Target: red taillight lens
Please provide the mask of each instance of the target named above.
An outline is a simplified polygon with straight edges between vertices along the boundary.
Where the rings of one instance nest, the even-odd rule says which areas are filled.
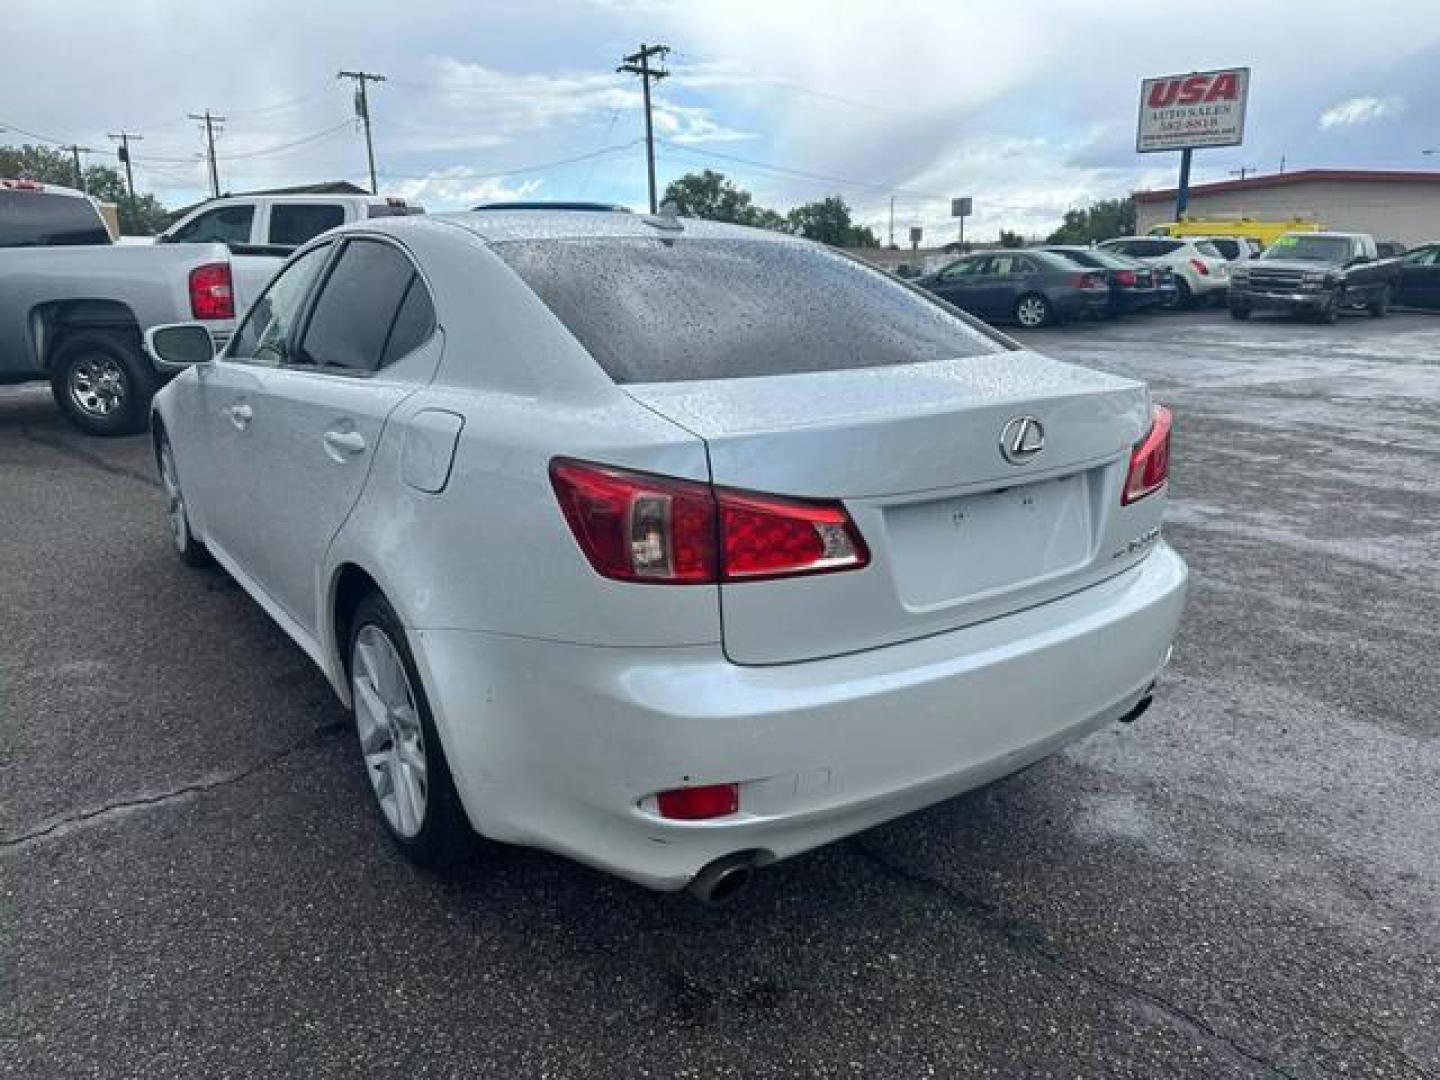
[[[1114,279],[1116,283],[1122,286],[1131,287],[1135,286],[1137,281],[1137,276],[1135,272],[1131,270],[1120,270],[1115,272]]]
[[[675,820],[702,820],[722,817],[737,812],[739,808],[739,784],[731,783],[675,789],[658,793],[656,797],[660,817]]]
[[[726,580],[741,580],[859,568],[869,563],[869,552],[845,509],[838,504],[805,502],[720,489],[717,493],[721,515],[723,575]]]
[[[716,581],[715,502],[710,485],[557,459],[550,467],[551,478],[565,516],[584,553],[601,575],[620,580],[678,584]]]
[[[1208,276],[1210,272],[1208,267],[1203,261],[1193,258],[1188,260],[1199,276]]]
[[[557,458],[549,471],[559,502],[580,547],[598,573],[617,580],[671,584],[717,583],[856,569],[868,564],[869,552],[845,509],[837,503],[820,503],[721,489],[704,484]]]
[[[227,263],[213,263],[198,266],[189,274],[189,292],[192,317],[202,320],[227,320],[235,317],[234,301],[230,268]]]
[[[1133,448],[1121,503],[1128,505],[1155,492],[1165,485],[1168,479],[1172,422],[1171,410],[1157,404],[1153,411],[1152,427],[1143,440]]]

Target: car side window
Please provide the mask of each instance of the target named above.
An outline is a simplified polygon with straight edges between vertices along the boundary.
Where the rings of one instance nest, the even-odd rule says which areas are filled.
[[[242,244],[249,243],[255,207],[246,205],[217,208],[200,215],[170,235],[167,242],[176,243],[210,243],[214,242]]]
[[[433,327],[433,308],[409,258],[394,245],[375,240],[361,239],[348,242],[320,291],[305,331],[300,354],[293,361],[317,367],[371,373],[387,364],[422,342]],[[423,293],[423,297],[411,292],[412,283]]]
[[[276,366],[287,359],[290,336],[295,327],[305,299],[323,267],[332,245],[326,243],[310,250],[290,262],[270,284],[260,298],[252,305],[226,354],[227,359]]]
[[[1428,266],[1440,264],[1440,246],[1435,248],[1415,250],[1404,256],[1403,262],[1408,265],[1419,266]]]
[[[298,247],[321,234],[344,223],[344,208],[338,204],[328,203],[276,203],[271,206],[267,236],[269,244]]]
[[[940,273],[940,277],[945,280],[952,280],[975,275],[980,262],[978,259],[961,259],[944,268]]]

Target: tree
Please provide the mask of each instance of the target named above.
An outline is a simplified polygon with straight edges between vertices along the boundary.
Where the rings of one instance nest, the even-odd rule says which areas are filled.
[[[734,184],[718,172],[707,169],[700,173],[688,173],[667,185],[662,201],[675,203],[679,215],[772,229],[784,229],[785,220],[774,211],[756,206],[750,193]]]
[[[1025,239],[1021,234],[1002,228],[999,234],[999,243],[1002,248],[1011,249],[1017,249],[1025,247]]]
[[[841,196],[831,196],[822,200],[805,204],[791,210],[787,216],[790,230],[809,239],[841,247],[879,247],[879,241],[870,228],[854,226],[849,208]]]
[[[121,231],[126,234],[145,235],[162,230],[169,221],[170,213],[150,194],[129,195],[120,172],[113,167],[92,165],[83,170],[86,191],[99,201],[116,203]],[[75,186],[73,157],[61,150],[28,144],[17,147],[0,145],[0,176],[62,186]]]
[[[1114,237],[1133,234],[1136,226],[1136,213],[1133,198],[1097,200],[1089,208],[1066,210],[1061,228],[1050,234],[1047,242],[1063,244],[1085,244]]]

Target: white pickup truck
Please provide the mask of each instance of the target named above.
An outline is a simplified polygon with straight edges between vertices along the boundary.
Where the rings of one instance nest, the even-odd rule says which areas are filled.
[[[201,319],[221,343],[233,332],[236,320],[298,245],[337,225],[369,217],[421,212],[399,200],[357,195],[228,197],[204,204],[173,225],[153,244],[113,244],[95,202],[77,190],[25,181],[0,179],[0,384],[47,380],[63,414],[78,427],[93,434],[123,434],[143,430],[148,421],[150,399],[167,376],[155,368],[140,345],[144,331],[153,325]]]

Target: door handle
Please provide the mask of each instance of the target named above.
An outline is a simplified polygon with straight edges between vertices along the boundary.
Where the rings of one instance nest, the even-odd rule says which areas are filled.
[[[253,409],[249,404],[241,403],[230,407],[227,411],[232,424],[238,429],[244,430],[253,418]]]
[[[327,447],[332,449],[342,455],[356,455],[364,452],[367,447],[366,441],[361,433],[357,431],[338,431],[333,430],[325,432],[323,439]]]

